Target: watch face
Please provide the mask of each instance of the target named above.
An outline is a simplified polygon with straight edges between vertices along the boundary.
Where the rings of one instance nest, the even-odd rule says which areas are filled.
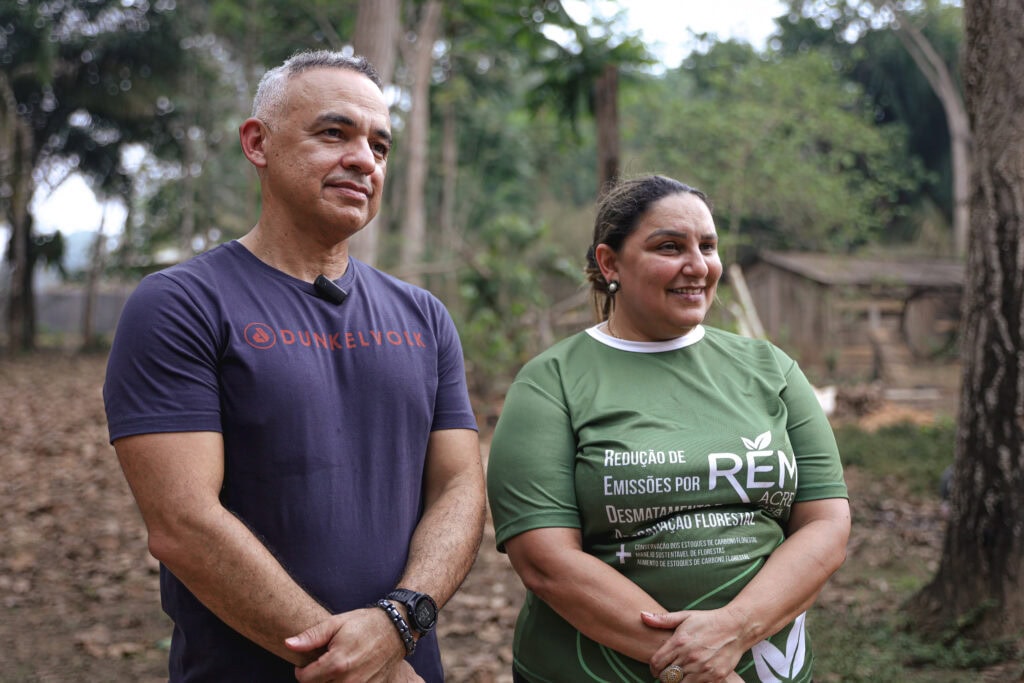
[[[422,598],[415,604],[414,614],[413,618],[420,630],[426,630],[432,627],[436,618],[436,609],[432,603],[428,598]]]

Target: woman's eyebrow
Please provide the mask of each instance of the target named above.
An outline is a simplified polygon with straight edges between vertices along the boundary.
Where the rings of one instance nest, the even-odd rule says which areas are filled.
[[[686,239],[691,233],[690,231],[667,228],[654,230],[644,241],[649,241],[660,238],[669,237],[680,239]],[[714,232],[707,232],[702,235],[698,235],[698,239],[705,240],[715,240],[719,236]]]

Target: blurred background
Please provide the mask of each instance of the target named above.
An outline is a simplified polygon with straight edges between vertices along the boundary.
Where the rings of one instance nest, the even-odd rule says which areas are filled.
[[[832,0],[700,2],[566,2],[244,0],[180,3],[170,0],[1,0],[0,13],[0,241],[5,251],[0,282],[3,340],[9,352],[51,346],[101,349],[108,343],[122,302],[141,276],[245,233],[260,208],[256,177],[240,152],[236,136],[261,73],[301,48],[332,48],[368,55],[387,81],[396,138],[382,214],[352,245],[357,257],[436,292],[449,305],[463,335],[474,393],[486,407],[528,356],[591,321],[581,268],[599,188],[611,177],[654,172],[672,175],[711,195],[728,271],[715,324],[770,338],[798,358],[819,385],[877,382],[910,400],[941,400],[956,372],[942,370],[954,358],[966,225],[963,107],[957,68],[963,32],[960,3],[933,0],[896,3]]]

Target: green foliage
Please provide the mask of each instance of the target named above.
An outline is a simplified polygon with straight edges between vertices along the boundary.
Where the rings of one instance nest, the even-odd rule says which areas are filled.
[[[648,58],[641,44],[608,21],[578,27],[557,1],[529,0],[499,6],[485,0],[445,4],[445,30],[437,45],[431,95],[432,126],[427,200],[429,257],[445,262],[454,243],[467,260],[494,258],[495,226],[552,225],[532,237],[551,251],[541,261],[566,263],[571,276],[539,280],[543,302],[493,294],[477,272],[462,272],[464,287],[447,303],[484,332],[510,321],[522,323],[520,305],[532,314],[572,292],[590,228],[596,184],[596,137],[591,126],[573,125],[590,111],[592,81],[608,61],[621,66],[619,113],[622,141],[623,173],[663,172],[699,186],[713,196],[725,261],[741,260],[756,248],[787,248],[844,251],[912,236],[914,202],[939,176],[922,171],[925,138],[941,148],[927,89],[890,32],[867,31],[845,45],[811,19],[781,20],[778,49],[761,55],[744,43],[722,42],[691,56],[679,70],[657,75],[641,70]],[[16,27],[0,33],[0,53],[6,73],[37,73],[27,106],[38,114],[58,100],[44,139],[53,158],[73,160],[106,193],[125,197],[133,208],[119,263],[123,268],[151,267],[152,251],[185,243],[182,227],[188,225],[201,248],[242,234],[254,221],[260,203],[254,175],[239,151],[236,129],[246,115],[255,82],[265,69],[301,48],[342,47],[352,36],[358,1],[217,0],[207,3],[123,3],[116,0],[21,0],[0,4],[0,25]],[[393,242],[402,194],[404,92],[394,110],[396,142],[380,229]],[[939,42],[944,55],[956,50],[958,8],[921,3],[926,33]],[[510,367],[540,338],[535,322],[524,324],[531,341],[491,340],[480,348]],[[134,17],[121,31],[86,35],[72,11],[97,22],[100,15]],[[454,196],[446,196],[445,139],[441,132],[449,122],[454,130],[457,183]],[[141,168],[129,171],[121,166],[120,149],[130,141],[141,141],[151,153]],[[499,288],[516,282],[517,275],[498,265]],[[505,260],[520,259],[517,249],[506,245]],[[66,26],[59,40],[47,39],[56,26]]]
[[[896,123],[909,155],[931,171],[920,188],[900,196],[901,203],[916,207],[927,200],[934,201],[948,216],[952,210],[952,176],[950,144],[945,112],[928,81],[881,13],[862,0],[792,0],[790,18],[781,22],[777,42],[780,55],[785,58],[813,51],[827,54],[844,77],[862,87],[871,104],[875,124],[882,128]],[[963,33],[961,8],[945,1],[929,0],[925,2],[895,2],[910,22],[917,26],[956,78],[959,74],[960,55]],[[913,226],[903,225],[904,231],[913,230]]]
[[[907,484],[914,494],[937,495],[939,482],[942,473],[953,461],[956,427],[951,420],[943,420],[931,425],[918,425],[903,423],[884,427],[875,432],[865,431],[855,425],[840,425],[834,430],[844,465],[862,468],[880,477],[893,477]]]
[[[809,53],[772,61],[753,57],[742,48],[724,45],[663,79],[650,81],[622,116],[627,148],[636,150],[644,167],[657,169],[703,188],[713,199],[728,261],[738,260],[750,249],[797,249],[847,252],[888,236],[892,225],[904,217],[900,196],[921,183],[921,167],[907,161],[897,127],[883,129],[874,125],[861,90],[841,77],[825,54]]]
[[[209,3],[196,3],[208,6],[203,12],[206,28],[222,40],[236,60],[252,70],[248,78],[258,77],[265,67],[277,65],[300,49],[340,49],[352,33],[358,8],[358,0],[305,0],[301,2],[286,0],[215,0]]]
[[[606,25],[602,34],[594,36],[594,27],[571,24],[572,41],[564,45],[551,40],[535,64],[543,72],[543,79],[527,95],[526,104],[533,111],[552,105],[562,121],[566,122],[577,139],[579,134],[578,122],[581,115],[595,115],[594,86],[608,65],[614,65],[621,72],[650,64],[652,60],[639,38],[632,36],[615,36]]]
[[[176,79],[184,57],[179,47],[183,29],[174,12],[164,8],[164,3],[124,3],[111,0],[71,0],[48,2],[25,0],[0,6],[0,61],[9,75],[9,87],[18,104],[18,116],[30,126],[34,140],[33,165],[38,167],[62,158],[102,189],[117,175],[121,146],[134,141],[166,140],[173,115],[173,100],[181,86]]]
[[[960,683],[967,680],[978,680],[978,668],[1013,659],[1016,653],[1013,642],[977,642],[958,637],[938,639],[924,639],[908,628],[899,615],[862,615],[848,609],[841,619],[826,619],[820,611],[812,612],[810,628],[813,636],[816,659],[816,679],[846,683]]]
[[[548,292],[580,279],[574,267],[551,248],[547,241],[547,228],[506,213],[484,224],[476,235],[475,256],[471,269],[460,280],[461,308],[455,313],[467,361],[467,372],[476,396],[487,397],[501,392],[521,365],[539,351],[536,332],[552,302]]]

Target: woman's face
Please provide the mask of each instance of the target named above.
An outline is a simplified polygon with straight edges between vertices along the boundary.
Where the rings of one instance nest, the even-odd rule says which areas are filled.
[[[620,284],[611,316],[611,333],[618,337],[638,341],[661,341],[685,335],[703,321],[713,301],[723,268],[717,249],[718,239],[710,208],[697,196],[688,192],[666,196],[651,205],[641,217],[634,232],[627,237],[617,253],[606,245],[598,245],[595,254],[606,281],[618,280]]]

